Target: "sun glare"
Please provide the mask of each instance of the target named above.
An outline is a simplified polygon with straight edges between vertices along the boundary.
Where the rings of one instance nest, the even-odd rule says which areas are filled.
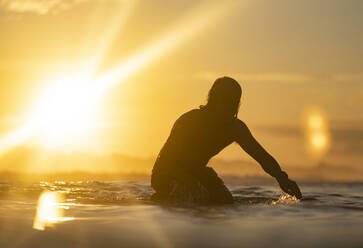
[[[33,137],[39,142],[49,148],[62,148],[72,149],[78,144],[90,144],[91,132],[97,128],[97,118],[99,117],[100,99],[116,85],[122,82],[127,78],[174,48],[188,40],[196,34],[204,30],[210,24],[237,7],[237,1],[229,1],[228,4],[217,1],[213,3],[206,0],[189,12],[164,34],[123,62],[95,78],[93,74],[101,61],[106,48],[112,43],[112,39],[121,25],[111,25],[113,30],[109,30],[107,37],[101,45],[99,50],[89,62],[86,72],[71,76],[64,76],[47,83],[48,87],[41,96],[39,101],[33,109],[26,123],[0,140],[0,153]]]
[[[46,227],[50,227],[57,223],[74,220],[74,217],[64,217],[64,209],[69,209],[70,204],[62,203],[62,197],[58,193],[54,192],[44,191],[39,198],[38,203],[36,215],[33,224],[33,228],[37,230],[45,230]]]

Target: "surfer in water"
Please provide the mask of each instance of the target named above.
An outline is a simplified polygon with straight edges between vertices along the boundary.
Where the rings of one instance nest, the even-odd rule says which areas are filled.
[[[159,202],[183,204],[226,204],[233,203],[233,196],[213,169],[206,166],[209,160],[232,142],[237,142],[241,148],[257,161],[262,167],[264,171],[276,179],[283,191],[298,198],[303,197],[296,183],[288,178],[287,174],[281,169],[277,161],[257,142],[244,122],[237,118],[242,90],[237,81],[229,77],[217,78],[208,94],[207,104],[186,113],[177,119],[166,142],[162,148],[157,158],[152,171],[151,185],[156,192],[151,198]]]

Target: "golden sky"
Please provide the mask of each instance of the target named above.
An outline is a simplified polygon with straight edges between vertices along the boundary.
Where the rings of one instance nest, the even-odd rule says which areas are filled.
[[[120,153],[143,157],[155,156],[168,135],[173,122],[183,113],[204,103],[209,88],[217,77],[227,75],[235,78],[242,84],[243,96],[239,118],[245,121],[257,138],[278,160],[288,164],[308,164],[317,159],[306,148],[306,130],[309,110],[323,117],[325,141],[316,132],[311,141],[319,147],[327,142],[326,160],[341,164],[358,164],[362,157],[359,152],[363,146],[363,70],[363,2],[358,0],[263,1],[257,0],[233,1],[195,1],[67,0],[0,0],[0,139],[4,140],[32,120],[30,130],[24,131],[26,137],[10,148],[25,145],[50,149],[60,152],[86,152],[96,154]],[[238,147],[232,146],[220,156],[227,158],[247,158]],[[95,80],[100,87],[90,87]],[[59,88],[59,81],[67,85]],[[79,78],[84,70],[87,76]]]

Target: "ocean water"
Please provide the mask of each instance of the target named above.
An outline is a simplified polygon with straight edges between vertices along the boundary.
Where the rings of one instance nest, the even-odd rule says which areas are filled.
[[[312,183],[300,184],[304,199],[300,201],[281,193],[277,185],[237,185],[229,186],[235,198],[235,204],[228,206],[200,206],[196,207],[162,206],[153,203],[149,199],[153,191],[148,183],[124,182],[41,182],[39,183],[0,183],[0,247],[178,247],[363,247],[363,183]]]

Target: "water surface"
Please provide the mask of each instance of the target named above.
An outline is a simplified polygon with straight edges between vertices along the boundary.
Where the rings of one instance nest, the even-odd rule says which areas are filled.
[[[19,183],[0,183],[0,247],[363,247],[363,183],[336,183],[304,184],[300,186],[305,197],[300,202],[294,199],[281,197],[281,192],[276,185],[254,186],[248,185],[230,186],[237,203],[230,206],[201,206],[197,207],[161,206],[153,203],[148,199],[153,192],[148,183],[122,182],[42,182],[33,184]],[[37,219],[41,222],[37,229],[35,224]],[[50,193],[39,199],[44,192]]]

